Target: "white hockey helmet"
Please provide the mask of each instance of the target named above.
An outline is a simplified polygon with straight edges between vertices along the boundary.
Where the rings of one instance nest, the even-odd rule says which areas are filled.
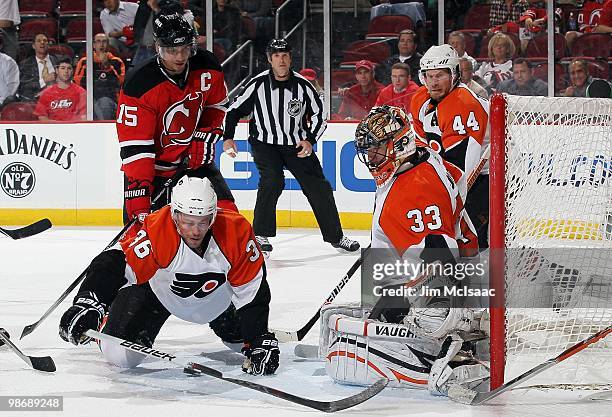
[[[429,48],[420,60],[419,78],[422,84],[425,85],[425,73],[427,70],[440,69],[449,69],[452,78],[451,89],[458,84],[460,79],[459,62],[459,58],[455,49],[450,44],[443,44],[438,46],[435,45]]]
[[[217,197],[215,192],[209,179],[205,178],[189,177],[185,174],[172,189],[171,202],[171,208],[173,213],[177,211],[186,214],[196,216],[203,216],[212,215],[211,224],[213,223],[217,213]]]

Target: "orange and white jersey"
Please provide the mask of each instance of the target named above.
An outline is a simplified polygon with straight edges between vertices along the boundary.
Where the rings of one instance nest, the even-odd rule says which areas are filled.
[[[463,207],[456,184],[446,169],[440,156],[428,149],[424,149],[424,153],[416,165],[398,174],[385,186],[377,189],[372,228],[372,248],[391,248],[396,250],[399,256],[403,256],[408,248],[424,248],[433,246],[441,248],[456,249],[457,245],[455,238],[459,212]],[[429,238],[431,236],[438,236],[437,240]]]
[[[153,292],[168,311],[179,318],[193,323],[208,323],[226,310],[231,302],[239,309],[253,300],[264,277],[264,262],[256,242],[251,226],[243,216],[232,211],[219,210],[216,218],[203,243],[204,253],[202,257],[187,246],[179,235],[172,219],[170,206],[167,206],[148,216],[138,234],[121,242],[127,262],[125,275],[129,285],[149,283]]]
[[[426,87],[422,86],[413,96],[411,106],[412,126],[417,138],[417,146],[428,146],[441,155],[444,160],[450,163],[447,168],[459,186],[463,199],[467,190],[467,179],[465,175],[469,175],[479,162],[488,124],[489,103],[475,94],[465,84],[461,83],[439,102],[432,99]]]

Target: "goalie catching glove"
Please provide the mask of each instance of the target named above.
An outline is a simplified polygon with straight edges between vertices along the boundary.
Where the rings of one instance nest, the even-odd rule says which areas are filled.
[[[84,335],[84,332],[90,329],[98,330],[103,318],[107,311],[106,305],[98,300],[98,298],[93,292],[79,292],[74,300],[74,303],[63,315],[60,320],[59,330],[59,334],[62,339],[75,345],[84,344],[92,340],[91,338]]]
[[[203,165],[211,163],[214,159],[214,148],[215,144],[223,135],[223,130],[219,128],[214,128],[208,127],[206,128],[201,128],[195,131],[192,137],[191,144],[189,150],[189,162],[188,167],[193,170],[198,168]]]
[[[280,351],[278,347],[278,341],[273,333],[265,333],[250,343],[246,344],[242,351],[246,357],[242,366],[243,372],[249,373],[255,375],[269,375],[274,374],[279,365],[279,361]]]

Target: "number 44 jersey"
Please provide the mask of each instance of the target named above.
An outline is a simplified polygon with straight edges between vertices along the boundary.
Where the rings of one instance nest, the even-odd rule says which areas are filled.
[[[196,323],[208,323],[228,308],[231,301],[237,309],[251,302],[256,296],[264,275],[264,262],[254,236],[251,226],[243,216],[232,211],[219,210],[213,224],[207,233],[202,244],[204,252],[202,257],[186,245],[182,238],[178,235],[177,228],[172,218],[170,206],[166,206],[147,217],[138,234],[121,242],[127,263],[125,274],[130,286],[149,283],[153,292],[170,313],[181,319]]]

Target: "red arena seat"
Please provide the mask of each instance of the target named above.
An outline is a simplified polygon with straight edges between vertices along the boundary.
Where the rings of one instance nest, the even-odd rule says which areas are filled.
[[[409,16],[403,15],[384,15],[376,17],[370,21],[368,29],[368,35],[383,35],[396,36],[401,30],[408,29],[414,30],[415,26],[413,21]]]
[[[37,33],[44,33],[48,38],[50,42],[57,42],[58,24],[54,18],[42,18],[40,19],[33,19],[22,23],[20,27],[19,36],[19,40],[23,42],[29,42],[33,41],[34,37]]]
[[[390,56],[390,48],[386,42],[376,41],[361,40],[351,43],[343,53],[343,61],[357,61],[366,59],[374,62],[381,63],[385,61]]]
[[[35,103],[17,102],[13,102],[7,104],[2,108],[0,116],[0,120],[11,121],[28,121],[39,120],[33,113],[35,108]]]

